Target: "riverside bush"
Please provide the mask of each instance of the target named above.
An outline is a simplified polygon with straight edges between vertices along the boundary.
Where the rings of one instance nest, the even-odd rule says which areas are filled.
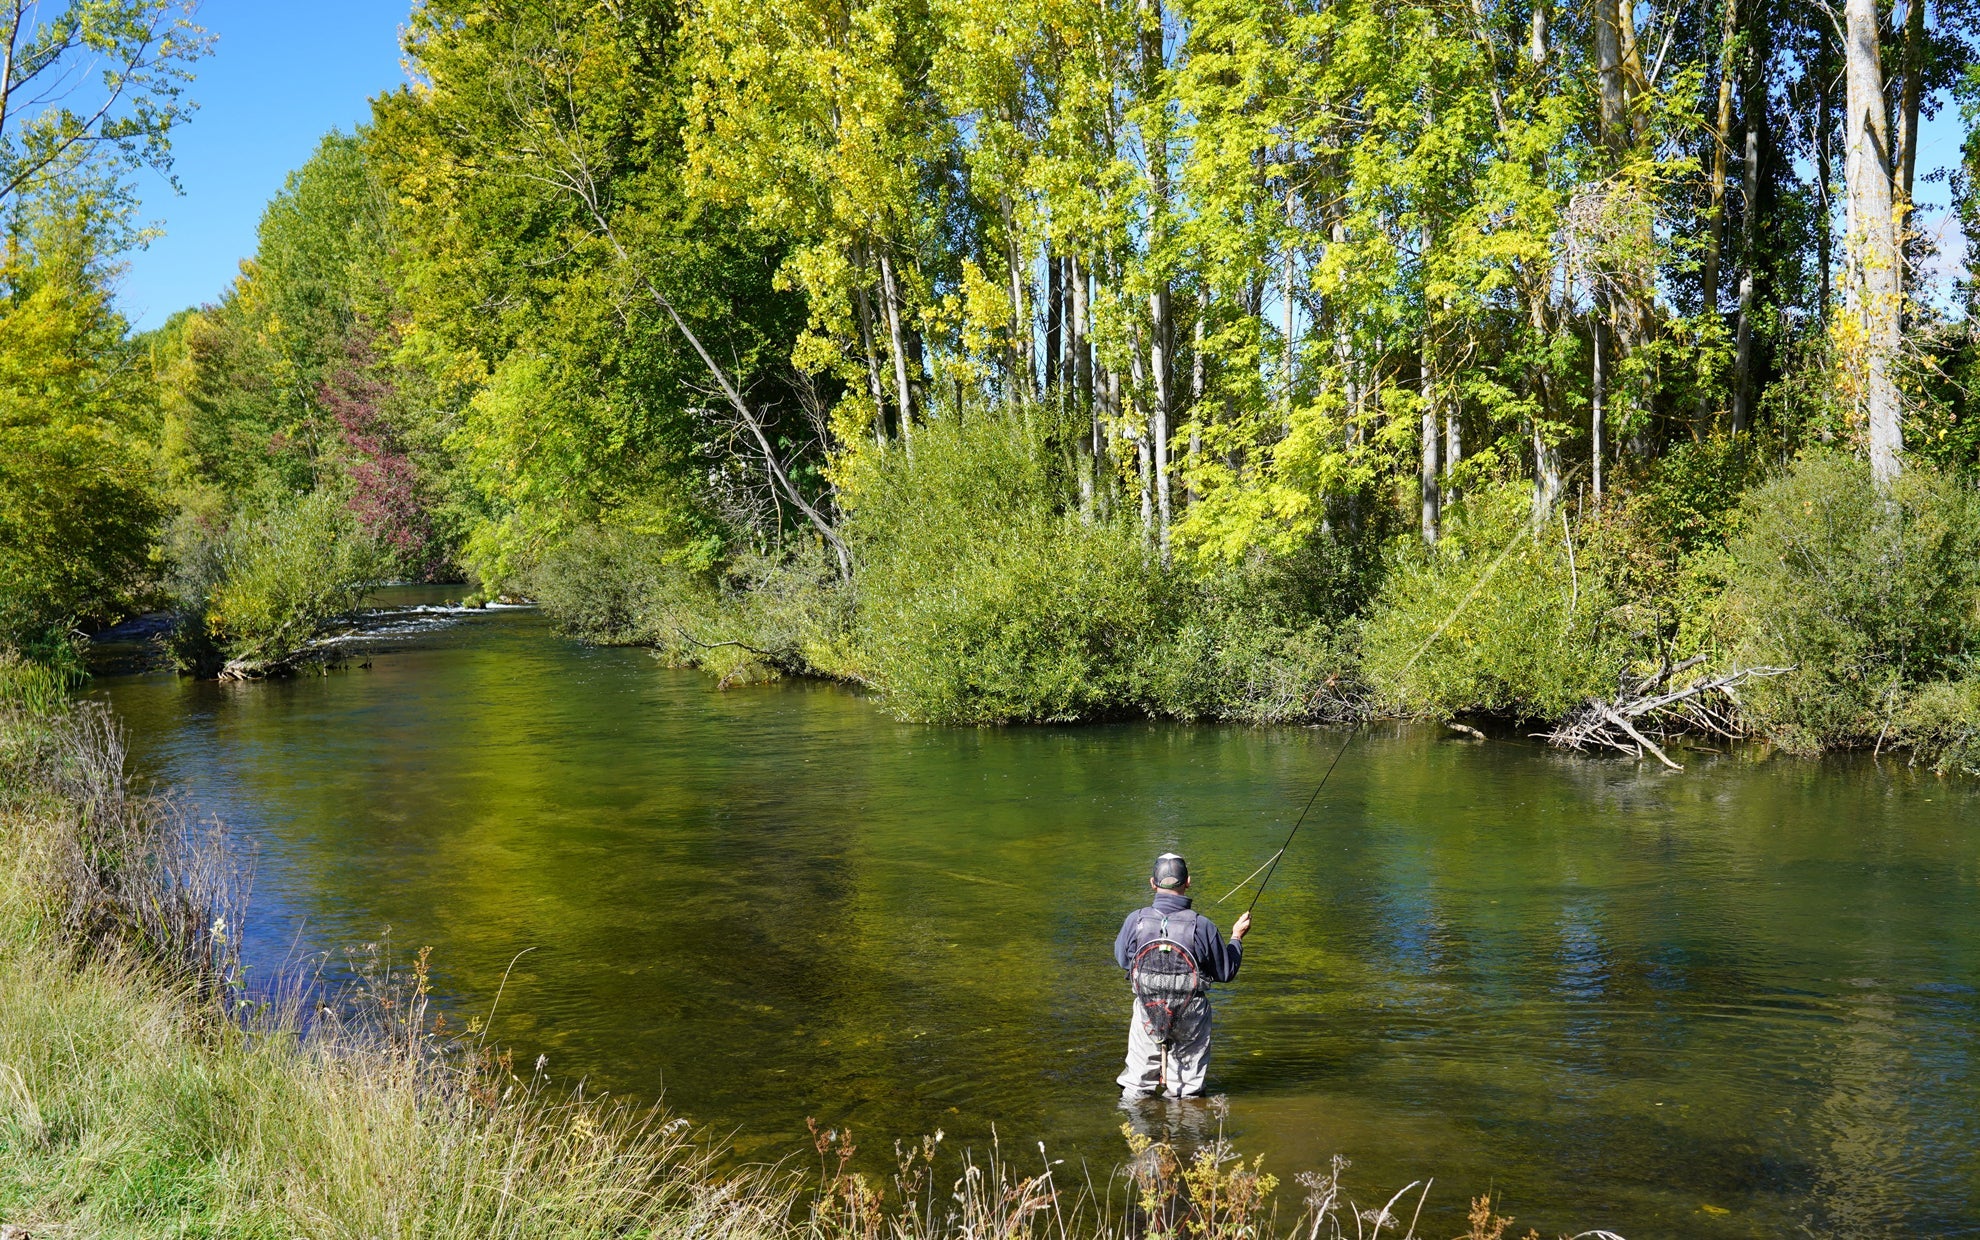
[[[912,452],[870,450],[849,461],[845,488],[850,539],[858,559],[858,657],[862,675],[882,691],[892,711],[909,720],[979,724],[1021,720],[1066,721],[1147,706],[1156,647],[1164,635],[1170,586],[1135,533],[1122,525],[1065,511],[1053,497],[1071,493],[1041,423],[986,415],[966,422],[942,421],[918,428]]]
[[[1738,532],[1730,542],[1722,621],[1738,662],[1792,667],[1793,673],[1755,683],[1742,693],[1749,717],[1763,732],[1790,750],[1806,752],[1891,738],[1920,686],[1959,680],[1973,642],[1980,599],[1980,522],[1972,496],[1962,486],[1927,467],[1913,465],[1882,495],[1862,461],[1831,452],[1816,452],[1799,459],[1786,473],[1749,493],[1740,506]],[[1932,708],[1920,702],[1919,726],[1933,735],[1957,697],[1935,689]]]
[[[1956,680],[1935,681],[1920,686],[1909,696],[1896,722],[1896,730],[1917,759],[1928,765],[1938,774],[1980,775],[1980,677],[1970,671]]]
[[[907,719],[948,722],[1070,721],[1154,706],[1158,663],[1170,632],[1174,585],[1151,565],[1137,535],[1114,524],[1083,525],[1076,517],[1037,516],[993,530],[955,531],[953,558],[931,575],[870,568],[860,599],[861,649],[869,677],[885,693],[891,709]]]
[[[845,632],[851,607],[848,592],[823,548],[801,537],[777,553],[741,551],[719,566],[702,568],[684,562],[662,535],[596,526],[578,529],[550,549],[529,577],[529,588],[548,614],[568,632],[599,645],[651,645],[675,666],[703,668],[730,684],[793,674],[846,675]]]
[[[1136,521],[1071,511],[1057,497],[1074,493],[1071,464],[1056,450],[1053,429],[1042,413],[1034,419],[986,416],[963,423],[940,421],[917,431],[913,452],[864,452],[846,471],[850,534],[859,561],[856,660],[860,672],[904,719],[953,723],[1056,722],[1129,714],[1281,720],[1331,713],[1340,705],[1332,691],[1347,665],[1339,625],[1362,561],[1324,537],[1282,561],[1258,559],[1201,573],[1164,567]]]
[[[1521,720],[1558,717],[1592,697],[1612,695],[1640,640],[1609,581],[1614,564],[1599,542],[1576,541],[1562,511],[1536,525],[1525,489],[1504,484],[1470,496],[1449,515],[1444,536],[1432,551],[1406,543],[1364,626],[1364,673],[1379,696],[1401,711],[1447,717],[1472,711]]]
[[[1285,557],[1254,556],[1189,580],[1179,603],[1182,612],[1155,671],[1154,700],[1158,712],[1182,719],[1218,718],[1257,723],[1344,718],[1363,708],[1353,617],[1354,602],[1371,587],[1380,569],[1379,558],[1361,553],[1376,540],[1345,544],[1322,534]]]
[[[206,675],[259,676],[291,668],[332,620],[355,610],[382,576],[387,563],[336,494],[321,489],[300,497],[281,499],[236,516],[218,536],[199,529],[181,531],[176,541],[176,581],[183,619],[171,642],[180,667]]]
[[[574,531],[549,550],[527,579],[530,593],[563,628],[585,640],[605,645],[627,645],[677,641],[662,629],[666,602],[685,592],[708,589],[675,561],[664,538],[653,534],[590,525]]]

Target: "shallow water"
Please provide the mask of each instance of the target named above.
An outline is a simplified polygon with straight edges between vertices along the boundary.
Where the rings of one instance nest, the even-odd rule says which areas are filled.
[[[389,935],[400,956],[432,944],[440,993],[458,1017],[494,1013],[494,1035],[564,1080],[667,1102],[758,1158],[805,1152],[804,1119],[851,1125],[866,1156],[928,1130],[1090,1161],[1097,1177],[1123,1155],[1114,1089],[1129,1004],[1110,944],[1159,850],[1188,854],[1204,906],[1269,856],[1343,736],[1337,731],[1172,725],[953,731],[896,724],[855,693],[801,682],[719,692],[701,675],[667,671],[641,651],[587,649],[556,636],[535,613],[402,612],[367,643],[369,667],[256,686],[197,683],[154,672],[96,682],[130,726],[136,760],[259,850],[249,957],[264,978],[289,960]],[[1493,1189],[1503,1210],[1549,1234],[1603,1226],[1631,1236],[1980,1234],[1980,903],[1980,798],[1898,766],[1690,755],[1684,773],[1395,728],[1356,739],[1261,904],[1240,982],[1219,992],[1212,1088],[1230,1097],[1229,1136],[1285,1178],[1345,1153],[1362,1202],[1435,1175],[1424,1234],[1461,1232],[1465,1196]]]

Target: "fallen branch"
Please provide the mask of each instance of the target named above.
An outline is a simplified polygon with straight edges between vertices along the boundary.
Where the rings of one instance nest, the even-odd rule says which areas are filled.
[[[1614,700],[1592,700],[1575,710],[1544,738],[1552,745],[1579,750],[1606,749],[1642,757],[1653,756],[1673,769],[1681,769],[1646,733],[1661,737],[1686,733],[1700,733],[1735,739],[1746,734],[1736,689],[1747,681],[1785,674],[1792,668],[1764,666],[1737,669],[1721,675],[1706,675],[1678,689],[1669,688],[1670,677],[1705,662],[1702,655],[1674,665],[1664,664],[1655,674],[1631,682],[1626,676]]]
[[[1674,770],[1683,770],[1682,766],[1674,762],[1663,750],[1633,727],[1626,719],[1604,702],[1600,707],[1605,716],[1613,723],[1619,727],[1644,750],[1654,756],[1667,767]]]
[[[732,647],[740,648],[769,662],[774,666],[782,668],[788,663],[786,659],[773,653],[737,640],[730,640],[714,642],[704,642],[694,637],[682,626],[675,624],[674,628],[681,638],[691,644],[705,650]]]

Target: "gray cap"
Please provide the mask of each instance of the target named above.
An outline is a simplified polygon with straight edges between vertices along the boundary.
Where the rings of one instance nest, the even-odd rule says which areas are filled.
[[[1173,853],[1164,853],[1157,858],[1152,869],[1151,877],[1157,887],[1166,890],[1177,890],[1189,882],[1189,873],[1186,860],[1180,855]]]

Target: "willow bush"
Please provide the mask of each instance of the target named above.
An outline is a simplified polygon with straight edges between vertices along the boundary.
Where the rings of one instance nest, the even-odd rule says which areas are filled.
[[[1523,720],[1557,718],[1586,700],[1611,695],[1644,643],[1636,619],[1613,587],[1614,557],[1597,541],[1581,539],[1563,509],[1536,523],[1528,494],[1518,485],[1503,485],[1469,496],[1449,515],[1445,537],[1429,552],[1405,543],[1365,622],[1363,672],[1382,701],[1401,712],[1449,717],[1463,712]]]
[[[1054,498],[1070,492],[1062,483],[1069,464],[1054,453],[1048,427],[988,416],[929,424],[917,432],[912,450],[875,450],[854,459],[846,485],[851,537],[859,563],[857,624],[860,670],[904,719],[962,723],[1074,720],[1145,707],[1173,607],[1175,589],[1128,523],[1068,510]]]
[[[181,668],[207,675],[259,676],[291,668],[335,619],[355,611],[389,566],[337,493],[319,490],[301,496],[273,498],[234,517],[219,533],[196,527],[179,533],[177,590],[182,618],[171,642]]]
[[[1980,512],[1968,487],[1926,466],[1913,465],[1883,494],[1873,485],[1865,462],[1820,450],[1803,456],[1787,472],[1746,494],[1730,544],[1722,623],[1736,662],[1793,667],[1793,673],[1754,684],[1743,695],[1750,720],[1780,745],[1801,752],[1899,739],[1909,719],[1924,738],[1956,734],[1947,713],[1973,697],[1962,690],[1935,690],[1929,703],[1914,700],[1925,685],[1955,685],[1965,677],[1980,617]]]
[[[912,450],[867,451],[854,458],[843,482],[859,567],[854,649],[857,669],[903,718],[952,723],[1058,722],[1128,715],[1268,721],[1338,714],[1349,657],[1344,621],[1377,558],[1324,534],[1288,555],[1167,566],[1138,514],[1079,504],[1081,463],[1069,446],[1080,429],[1057,426],[1047,411],[1034,410],[936,422],[916,432]]]

